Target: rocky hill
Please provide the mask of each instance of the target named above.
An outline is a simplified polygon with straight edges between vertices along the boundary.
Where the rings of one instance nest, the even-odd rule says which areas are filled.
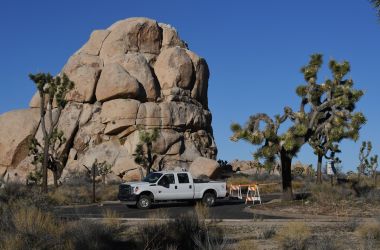
[[[62,174],[61,181],[78,172],[84,171],[83,165],[90,166],[96,158],[100,161],[106,161],[113,165],[114,178],[122,172],[126,172],[125,179],[138,179],[140,175],[132,156],[139,141],[139,127],[146,130],[159,129],[159,138],[153,145],[154,152],[157,156],[154,167],[158,168],[159,162],[165,169],[190,168],[191,163],[197,159],[197,165],[217,165],[209,159],[216,159],[217,150],[213,136],[211,124],[211,114],[208,108],[207,94],[209,73],[206,61],[190,50],[185,42],[181,40],[176,30],[169,25],[145,18],[130,18],[115,23],[106,29],[93,31],[87,43],[69,58],[62,70],[75,83],[75,87],[66,97],[68,102],[59,118],[58,128],[63,131],[66,141],[61,153],[68,156],[65,168]],[[25,181],[27,174],[35,169],[28,154],[28,141],[34,136],[42,142],[39,113],[40,98],[37,92],[30,102],[30,109],[11,111],[0,116],[0,176],[9,181]]]

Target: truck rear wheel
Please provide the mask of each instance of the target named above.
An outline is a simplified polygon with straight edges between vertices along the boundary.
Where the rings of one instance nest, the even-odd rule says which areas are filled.
[[[149,209],[151,205],[152,201],[151,203],[151,198],[149,196],[145,195],[141,195],[139,198],[139,199],[137,203],[137,207],[140,209]]]
[[[206,206],[209,207],[213,206],[216,200],[216,197],[214,193],[208,192],[206,193],[205,193],[202,199],[202,203]]]

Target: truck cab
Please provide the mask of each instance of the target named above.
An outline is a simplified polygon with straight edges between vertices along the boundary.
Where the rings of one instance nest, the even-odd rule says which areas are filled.
[[[202,200],[205,205],[212,206],[217,198],[224,198],[226,195],[226,183],[217,181],[208,181],[193,179],[192,175],[188,172],[161,171],[151,173],[144,178],[141,182],[133,182],[121,184],[119,188],[118,199],[129,206],[136,206],[139,208],[144,209],[149,208],[152,204],[167,201],[187,201]]]

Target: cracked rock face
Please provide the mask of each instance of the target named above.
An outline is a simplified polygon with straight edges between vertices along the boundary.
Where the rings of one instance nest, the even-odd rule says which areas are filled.
[[[159,128],[159,138],[152,144],[155,157],[154,168],[161,168],[169,170],[178,168],[195,169],[197,173],[210,175],[210,168],[214,168],[217,151],[212,132],[211,121],[211,114],[208,108],[207,94],[209,73],[206,61],[188,49],[187,44],[181,40],[176,30],[169,25],[158,23],[154,20],[143,18],[129,18],[115,23],[106,29],[93,31],[87,43],[69,58],[62,70],[75,83],[75,87],[65,96],[68,102],[59,119],[59,128],[64,132],[67,142],[61,150],[68,157],[65,169],[62,174],[61,181],[66,181],[70,174],[86,171],[81,165],[90,165],[95,158],[108,162],[114,166],[111,179],[122,173],[124,179],[133,180],[140,178],[139,166],[134,161],[134,151],[139,141],[139,129],[151,130]],[[31,101],[29,110],[9,112],[0,116],[0,144],[0,175],[9,180],[25,181],[26,172],[34,169],[25,167],[28,163],[25,153],[25,139],[35,136],[40,137],[39,120],[38,116],[39,96],[35,95]],[[208,173],[203,173],[199,164],[190,168],[191,163],[200,157],[211,159],[202,161],[210,166]],[[12,124],[20,124],[17,132],[12,128]],[[18,169],[24,172],[16,175],[12,174]]]

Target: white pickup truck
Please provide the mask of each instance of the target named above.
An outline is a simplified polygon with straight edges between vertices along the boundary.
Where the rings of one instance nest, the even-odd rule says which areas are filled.
[[[213,206],[217,198],[224,198],[226,195],[226,183],[218,181],[209,181],[193,179],[191,173],[186,172],[160,171],[162,172],[154,172],[149,174],[140,182],[136,182],[124,183],[119,186],[119,190],[118,199],[129,206],[136,206],[141,209],[147,209],[154,203],[166,201],[192,201],[201,200],[206,206]]]

